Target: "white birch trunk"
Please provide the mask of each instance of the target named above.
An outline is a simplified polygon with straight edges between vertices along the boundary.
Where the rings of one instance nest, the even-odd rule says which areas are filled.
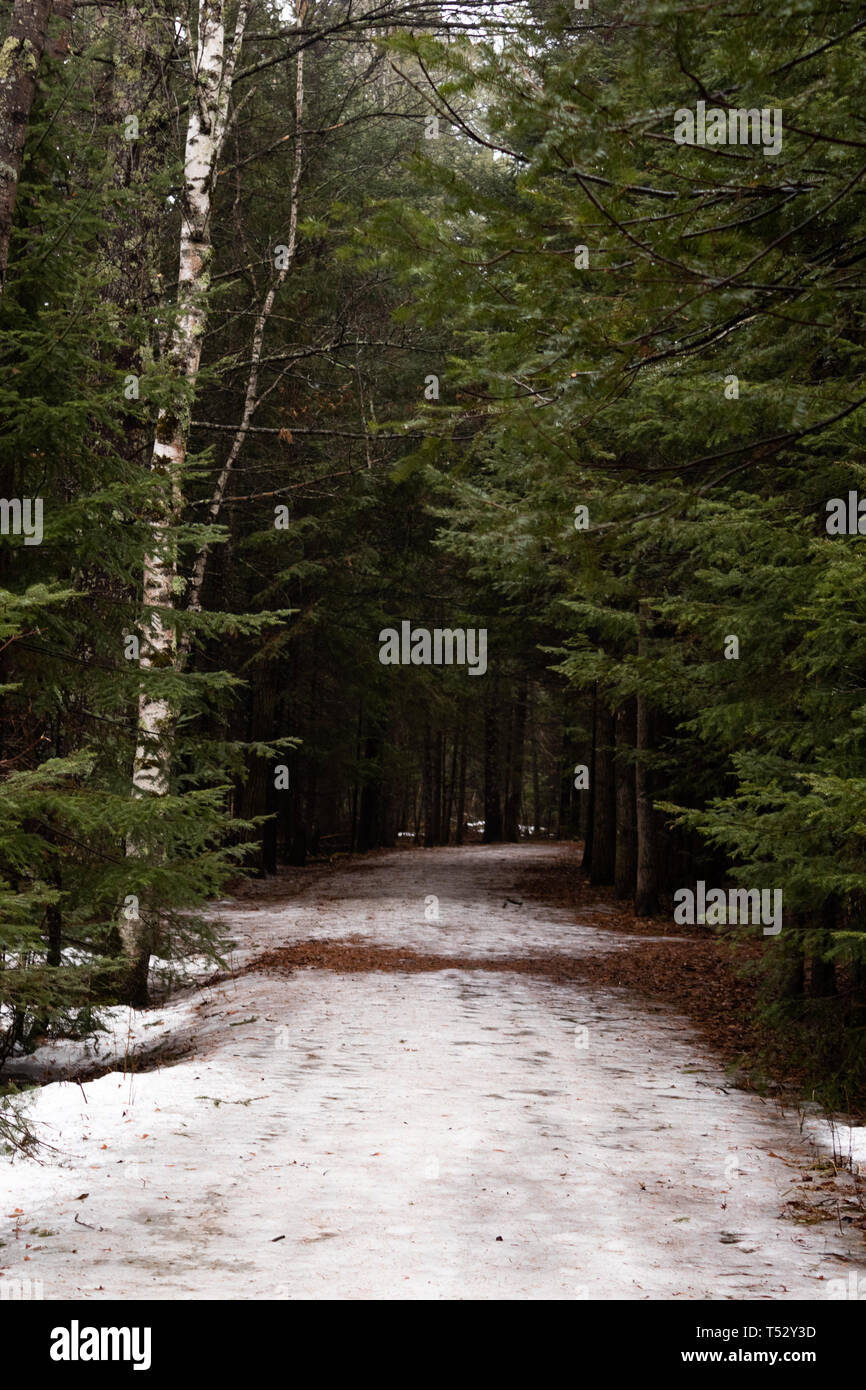
[[[255,324],[252,339],[251,366],[246,388],[241,422],[234,436],[229,453],[221,470],[208,509],[207,518],[210,523],[217,522],[232,471],[243,446],[254,414],[267,392],[258,397],[258,381],[266,327],[277,295],[294,263],[297,241],[297,229],[299,205],[299,190],[303,158],[302,127],[304,95],[304,51],[300,50],[297,56],[295,149],[290,197],[290,212],[285,261],[276,279],[268,291]],[[199,611],[209,548],[203,544],[196,557],[190,583],[188,608],[193,611]],[[188,642],[183,642],[182,659],[187,655]],[[302,5],[297,14],[299,24],[305,11]]]
[[[194,385],[198,374],[205,328],[212,253],[211,218],[216,170],[226,129],[233,77],[243,38],[250,0],[240,0],[232,40],[227,42],[224,0],[198,0],[198,31],[194,57],[184,164],[184,191],[180,240],[177,315],[168,352],[177,378]],[[143,670],[176,668],[177,642],[175,627],[159,610],[171,610],[181,588],[172,533],[181,513],[183,469],[187,455],[190,413],[188,404],[174,412],[162,410],[158,418],[150,467],[164,479],[159,510],[151,525],[151,545],[144,563],[143,593],[144,615],[139,664]],[[143,690],[139,698],[137,744],[131,785],[135,796],[168,794],[170,777],[173,717],[170,701]],[[140,971],[143,957],[150,947],[140,921],[121,922],[121,933],[127,955]],[[127,853],[136,853],[135,846],[128,844]]]

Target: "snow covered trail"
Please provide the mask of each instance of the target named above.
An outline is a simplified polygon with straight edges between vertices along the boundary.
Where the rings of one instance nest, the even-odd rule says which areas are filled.
[[[461,964],[411,973],[300,969],[289,975],[250,970],[138,1016],[136,1036],[150,1023],[193,1042],[195,1050],[174,1065],[130,1076],[116,1071],[87,1084],[53,1083],[38,1093],[33,1116],[55,1152],[47,1163],[20,1159],[0,1169],[0,1286],[39,1280],[48,1299],[461,1298],[825,1298],[829,1281],[866,1273],[862,1236],[834,1224],[798,1225],[779,1218],[787,1188],[811,1155],[793,1118],[733,1088],[685,1019],[618,989],[592,989],[506,968],[515,956],[629,949],[629,938],[574,923],[569,910],[523,900],[513,887],[522,869],[542,867],[564,851],[553,844],[389,852],[308,873],[292,901],[248,900],[221,908],[247,963],[261,950],[316,938],[455,956]],[[438,897],[439,920],[425,920],[431,894]]]

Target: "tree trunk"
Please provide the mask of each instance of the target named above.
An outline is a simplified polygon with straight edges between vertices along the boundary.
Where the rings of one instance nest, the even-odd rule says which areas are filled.
[[[184,161],[184,190],[180,240],[177,315],[169,353],[178,380],[194,386],[198,376],[207,317],[207,293],[210,283],[212,252],[211,212],[216,168],[224,137],[233,75],[243,36],[248,0],[241,0],[234,40],[227,50],[223,0],[199,0],[198,39]],[[163,479],[159,513],[151,522],[151,547],[144,566],[144,631],[139,662],[141,670],[175,668],[177,653],[176,632],[168,616],[175,603],[178,584],[176,546],[173,531],[180,518],[182,505],[182,471],[186,461],[190,419],[189,400],[173,409],[160,409],[150,468]],[[139,699],[139,739],[133,774],[134,794],[166,795],[169,789],[173,713],[168,700],[144,688]]]
[[[60,967],[62,959],[63,931],[63,919],[60,907],[56,903],[46,906],[46,934],[47,948],[46,961],[49,966]]]
[[[508,842],[517,842],[520,838],[520,813],[522,798],[524,767],[524,751],[527,710],[527,682],[524,677],[518,685],[514,706],[512,732],[510,743],[510,776],[509,789],[506,801],[504,837]]]
[[[243,39],[250,0],[240,0],[233,39],[228,46],[224,18],[225,0],[199,0],[197,37],[185,151],[176,320],[168,353],[178,380],[193,388],[197,379],[206,324],[212,253],[211,217],[216,168],[225,133],[234,72]],[[178,577],[175,529],[182,512],[182,473],[186,460],[192,406],[189,397],[159,411],[150,467],[161,480],[160,498],[150,522],[150,549],[144,560],[142,634],[139,665],[142,672],[177,668],[177,633],[169,616],[177,600]],[[132,790],[134,797],[163,796],[169,794],[174,711],[168,698],[148,683],[142,685],[138,705],[138,737],[132,776]],[[150,933],[139,920],[121,920],[121,934],[132,978],[140,992],[143,975],[145,999]],[[130,840],[126,853],[136,856],[140,848]]]
[[[635,911],[637,916],[652,916],[658,911],[657,880],[654,815],[652,805],[651,771],[647,761],[652,745],[651,712],[645,695],[638,693],[636,700],[636,766],[637,883],[635,901]],[[641,599],[639,611],[639,657],[648,655],[648,609],[645,601]]]
[[[433,835],[433,803],[434,799],[433,784],[433,758],[431,733],[429,725],[425,725],[423,751],[422,784],[422,796],[424,833],[423,842],[426,847],[431,847],[435,842]]]
[[[483,839],[484,843],[501,842],[503,834],[499,729],[499,710],[495,695],[486,700],[484,711],[484,826]]]
[[[780,966],[779,982],[777,987],[777,991],[780,999],[790,1001],[803,999],[805,992],[805,959],[798,941],[794,941],[793,946],[790,942],[785,945],[785,957]]]
[[[603,698],[598,700],[597,719],[597,734],[593,774],[594,792],[594,807],[590,872],[590,882],[599,885],[612,884],[614,877],[616,834],[616,810],[613,750],[615,733],[613,715]]]
[[[531,727],[532,786],[533,790],[533,837],[538,837],[540,833],[540,806],[541,802],[539,761],[538,754],[538,713],[537,692],[535,692],[532,704],[530,727]]]
[[[379,762],[380,744],[378,736],[369,733],[365,741],[362,789],[361,787],[358,835],[358,849],[362,852],[378,847],[380,836],[382,797],[381,766]]]
[[[302,125],[304,102],[304,49],[297,54],[295,104],[295,133],[293,170],[289,201],[289,222],[284,262],[274,283],[269,289],[255,324],[252,337],[251,364],[246,387],[242,419],[218,478],[209,506],[207,519],[213,524],[218,520],[230,478],[246,438],[255,412],[271,388],[258,396],[258,383],[266,328],[277,295],[294,263],[297,246],[297,232],[299,208],[299,194],[303,157]],[[206,543],[200,549],[196,557],[190,582],[189,606],[192,611],[199,610],[209,549]],[[304,7],[299,7],[297,17],[300,24]]]
[[[450,841],[450,832],[454,799],[459,736],[459,731],[453,738],[452,743],[448,784],[448,791],[445,812],[443,820],[443,826],[444,830],[443,843],[447,845]]]
[[[616,843],[614,885],[617,898],[633,898],[636,886],[637,858],[636,817],[636,789],[634,755],[636,732],[636,709],[634,699],[629,699],[616,711],[616,762],[615,771],[616,793]]]
[[[585,825],[583,853],[581,867],[583,874],[589,878],[591,870],[593,851],[595,792],[595,764],[598,730],[598,699],[597,684],[593,685],[593,693],[591,735],[589,754],[587,764],[589,771],[589,787],[585,792],[581,792],[581,812],[585,806],[584,816],[580,816]]]
[[[460,754],[456,816],[456,831],[455,842],[459,847],[464,841],[464,827],[467,760],[467,720],[464,712],[460,733]]]
[[[355,852],[357,840],[360,763],[361,759],[361,740],[363,725],[363,698],[359,703],[359,710],[355,744],[354,770],[351,803],[350,852]]]
[[[437,845],[441,843],[442,790],[443,737],[441,730],[436,734],[433,746],[432,768],[433,772],[431,803],[432,820],[431,835],[432,844]]]

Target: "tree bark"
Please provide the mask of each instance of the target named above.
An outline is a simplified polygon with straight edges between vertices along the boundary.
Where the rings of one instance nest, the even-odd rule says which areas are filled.
[[[199,0],[199,22],[184,164],[184,191],[180,241],[177,315],[169,355],[177,378],[192,386],[197,380],[207,319],[207,298],[213,253],[211,219],[216,167],[225,134],[232,80],[243,37],[249,0],[241,0],[233,42],[228,47],[224,19],[224,0]],[[178,588],[177,557],[173,530],[180,518],[182,503],[182,472],[186,460],[190,422],[189,403],[159,410],[151,467],[163,480],[159,514],[151,523],[151,549],[145,560],[143,590],[144,618],[140,660],[141,670],[175,668],[177,659],[176,633],[169,616],[176,601]],[[134,795],[166,795],[169,789],[173,713],[168,699],[144,688],[139,699],[139,737],[132,779]]]
[[[484,717],[484,826],[483,839],[484,843],[501,842],[503,833],[499,729],[499,713],[495,694],[485,702]]]
[[[464,841],[464,827],[467,760],[467,720],[464,712],[460,733],[460,759],[459,763],[455,842],[459,847]]]
[[[382,772],[380,760],[380,740],[377,732],[368,732],[364,746],[363,779],[361,788],[358,833],[358,850],[362,852],[379,847],[381,832],[382,790]]]
[[[242,418],[219,476],[209,505],[207,520],[213,524],[218,520],[232,471],[242,448],[256,410],[277,383],[258,396],[258,381],[266,327],[277,295],[294,263],[297,244],[297,230],[299,207],[299,191],[303,158],[302,125],[304,101],[304,49],[298,51],[296,72],[294,161],[289,203],[289,219],[285,263],[267,294],[253,330],[250,372],[247,381]],[[205,543],[197,554],[190,583],[189,609],[199,611],[209,549]],[[301,5],[298,11],[299,24],[307,7]]]
[[[459,730],[453,738],[452,743],[448,781],[448,788],[445,812],[443,819],[443,843],[447,845],[450,841],[450,832],[454,800],[459,736]]]
[[[527,711],[527,681],[525,676],[518,685],[514,706],[512,732],[510,743],[510,778],[508,795],[506,799],[504,837],[508,842],[517,842],[520,838],[520,811],[522,799],[524,768],[524,752]]]
[[[603,697],[598,700],[597,719],[597,733],[593,775],[594,789],[594,808],[590,873],[590,882],[599,885],[613,884],[614,874],[616,837],[616,811],[613,750],[615,733],[613,716]]]
[[[538,709],[537,694],[533,695],[530,720],[531,736],[532,779],[533,797],[533,836],[538,837],[540,833],[541,798],[540,787],[540,777],[538,751]]]
[[[632,898],[636,888],[637,860],[636,803],[636,784],[634,758],[634,749],[636,734],[636,708],[634,698],[624,702],[616,712],[615,728],[616,732],[616,840],[614,886],[617,898]]]
[[[442,797],[443,761],[443,733],[438,730],[433,746],[433,778],[431,804],[432,816],[432,827],[431,832],[432,842],[435,846],[441,843]]]
[[[581,864],[582,872],[589,878],[592,863],[595,814],[594,810],[596,797],[595,786],[595,765],[598,730],[598,698],[597,683],[593,688],[592,720],[589,756],[587,765],[589,770],[589,787],[586,793],[581,793],[581,811],[585,805],[585,829],[583,854]]]
[[[211,214],[217,163],[225,136],[233,77],[242,44],[250,0],[240,0],[233,39],[228,42],[225,24],[225,0],[198,0],[198,33],[192,65],[192,89],[184,157],[184,188],[180,238],[177,310],[169,354],[176,377],[192,388],[197,380],[207,319],[207,296],[212,256]],[[142,636],[139,665],[142,671],[172,670],[177,667],[177,637],[170,615],[177,599],[179,583],[175,531],[182,509],[182,476],[186,459],[191,415],[189,399],[172,409],[160,409],[150,467],[162,482],[159,502],[150,524],[150,549],[144,560]],[[167,696],[148,682],[140,691],[138,706],[138,738],[131,778],[134,797],[163,796],[169,793],[174,711]],[[121,936],[135,988],[146,996],[147,959],[150,951],[150,931],[138,920],[121,919]],[[130,841],[126,852],[136,856],[139,846]]]
[[[423,751],[422,790],[424,836],[423,840],[425,847],[432,847],[435,843],[433,831],[433,804],[434,800],[433,781],[433,759],[431,734],[429,725],[425,725]]]
[[[652,747],[651,712],[645,695],[639,692],[636,698],[636,766],[637,883],[635,901],[635,911],[637,916],[653,916],[658,910],[657,872],[654,815],[652,805],[651,771],[647,759]],[[638,648],[639,658],[648,655],[648,607],[645,600],[641,600],[639,607],[639,631]]]

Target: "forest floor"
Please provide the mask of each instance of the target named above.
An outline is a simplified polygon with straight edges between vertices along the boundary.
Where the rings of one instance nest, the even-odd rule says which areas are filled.
[[[32,1120],[49,1148],[0,1168],[0,1281],[39,1280],[48,1299],[225,1298],[585,1298],[776,1299],[837,1297],[841,1279],[866,1289],[866,1255],[856,1177],[831,1161],[822,1123],[733,1085],[724,1066],[749,1044],[740,978],[724,948],[696,930],[638,921],[592,890],[575,888],[573,845],[528,845],[398,850],[288,872],[266,883],[247,884],[216,912],[235,943],[230,974],[195,985],[144,1012],[115,1011],[90,1066],[105,1073],[85,1081],[54,1081],[33,1093]],[[33,1068],[70,1065],[57,1047],[35,1057]]]

